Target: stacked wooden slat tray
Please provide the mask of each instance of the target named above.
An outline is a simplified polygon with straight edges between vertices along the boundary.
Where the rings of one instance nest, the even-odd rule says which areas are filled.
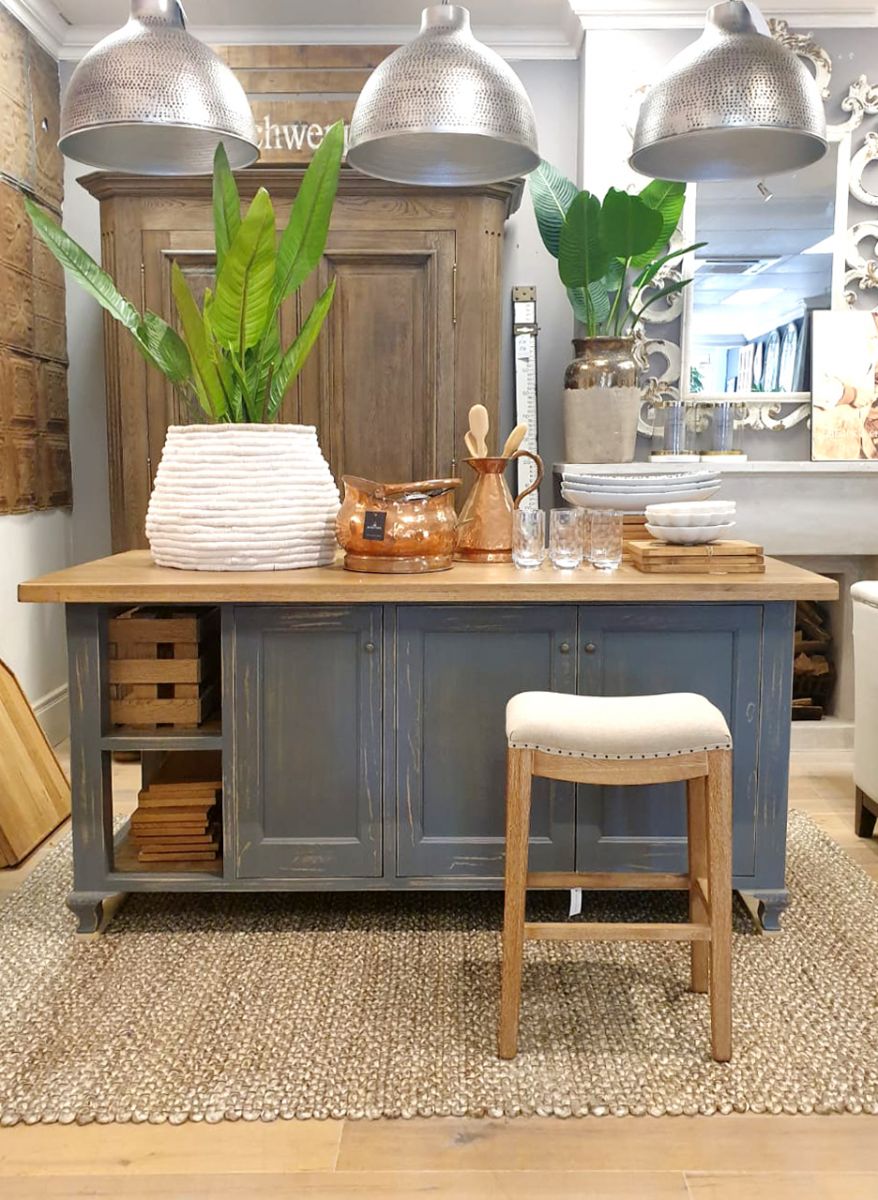
[[[757,544],[736,540],[718,541],[704,545],[674,545],[656,540],[635,540],[628,542],[632,564],[637,570],[648,573],[675,574],[739,574],[764,573],[765,569],[763,548]]]
[[[647,536],[645,528],[646,522],[645,514],[625,513],[623,517],[623,561],[628,562],[632,561],[632,554],[630,548],[631,541],[643,539]]]
[[[109,649],[110,716],[114,725],[141,728],[195,728],[202,724],[219,705],[219,611],[216,607],[181,610],[138,607],[110,619],[108,635]]]
[[[222,783],[221,756],[216,752],[189,752],[170,754],[146,788],[140,791],[138,806],[131,819],[131,837],[140,863],[164,864],[177,869],[182,865],[215,863],[221,857],[221,831],[220,804]]]

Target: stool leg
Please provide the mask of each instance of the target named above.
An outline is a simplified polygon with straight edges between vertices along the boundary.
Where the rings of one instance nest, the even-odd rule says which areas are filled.
[[[689,779],[687,786],[688,867],[690,880],[689,903],[689,919],[695,923],[708,923],[708,912],[701,894],[695,884],[697,877],[708,879],[707,844],[707,822],[705,781],[704,777]],[[691,992],[705,994],[708,990],[709,943],[705,942],[691,942]]]
[[[509,749],[507,759],[505,883],[504,918],[502,945],[501,998],[498,1049],[500,1058],[510,1059],[516,1056],[520,1009],[530,814],[533,751]]]
[[[732,753],[728,749],[708,753],[707,812],[710,930],[710,974],[711,1040],[713,1059],[724,1062],[731,1058],[731,943],[732,905]]]

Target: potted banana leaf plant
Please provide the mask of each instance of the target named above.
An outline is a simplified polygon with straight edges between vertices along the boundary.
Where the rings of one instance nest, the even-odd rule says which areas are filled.
[[[338,489],[318,445],[315,427],[278,423],[282,401],[317,339],[333,300],[335,280],[321,293],[290,346],[281,345],[280,308],[316,269],[325,248],[344,146],[343,124],[339,122],[328,131],[305,173],[286,226],[278,238],[274,209],[268,192],[261,186],[243,216],[238,189],[223,146],[217,147],[213,177],[213,214],[216,256],[216,282],[198,305],[177,262],[172,265],[171,285],[180,332],[152,311],[141,312],[119,292],[109,275],[43,211],[26,201],[33,227],[71,277],[128,331],[139,351],[202,414],[200,423],[169,428],[147,515],[146,532],[155,562],[181,568],[227,570],[304,567],[330,562],[336,551],[334,524],[339,504]]]
[[[602,200],[588,191],[583,191],[545,160],[527,177],[538,225],[545,246],[557,260],[560,277],[565,286],[575,316],[586,336],[574,338],[575,359],[566,368],[564,398],[565,461],[572,463],[632,462],[635,454],[638,419],[643,397],[640,380],[644,363],[638,361],[637,330],[643,315],[651,306],[681,291],[691,280],[681,279],[675,265],[694,247],[667,250],[685,203],[685,184],[654,179],[637,195],[610,188]]]

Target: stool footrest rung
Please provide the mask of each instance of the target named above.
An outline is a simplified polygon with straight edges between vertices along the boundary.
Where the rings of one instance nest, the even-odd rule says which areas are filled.
[[[710,940],[710,925],[697,923],[634,923],[630,922],[614,923],[565,923],[561,922],[541,923],[526,922],[524,926],[525,940],[620,941],[667,941],[698,942]]]
[[[691,887],[689,877],[685,874],[651,872],[527,872],[527,887],[531,889],[558,889],[579,888],[591,890],[687,890]]]

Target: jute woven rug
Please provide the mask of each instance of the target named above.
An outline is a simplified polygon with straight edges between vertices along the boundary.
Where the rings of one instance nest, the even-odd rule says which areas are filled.
[[[498,992],[500,896],[483,894],[132,896],[101,940],[77,939],[63,901],[69,886],[69,845],[61,845],[0,910],[0,1122],[163,1121],[437,1115],[598,1114],[878,1111],[878,887],[804,816],[794,813],[790,823],[789,880],[793,901],[778,937],[755,934],[743,909],[737,911],[734,956],[735,1060],[720,1066],[709,1058],[707,998],[687,993],[688,948],[674,944],[529,943],[527,950],[520,1052],[515,1062],[500,1062],[494,1053]],[[685,896],[637,893],[589,900],[586,914],[617,919],[684,919]],[[538,897],[544,920],[563,916],[563,895]]]

